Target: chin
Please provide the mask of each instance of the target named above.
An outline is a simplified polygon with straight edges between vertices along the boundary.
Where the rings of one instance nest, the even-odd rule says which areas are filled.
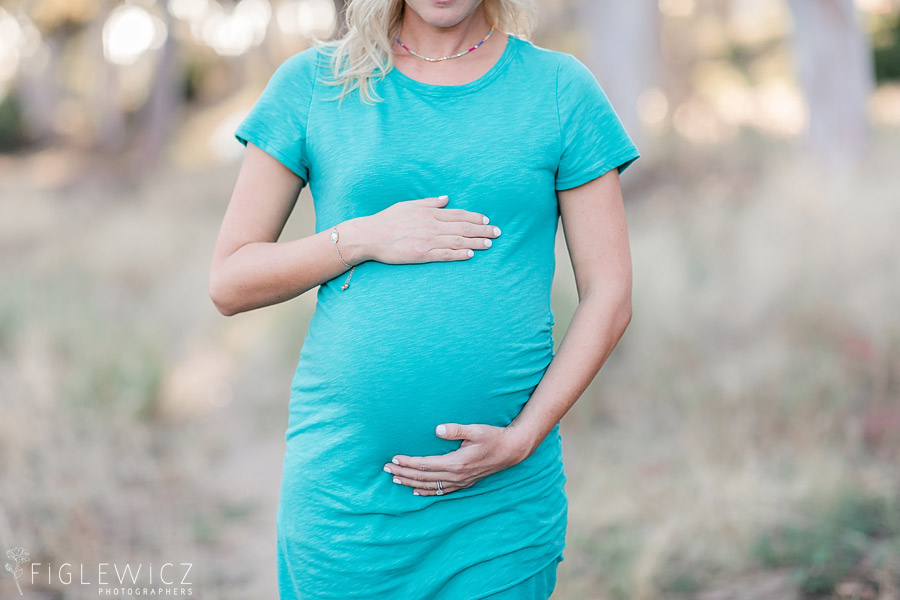
[[[423,21],[435,27],[451,27],[458,24],[481,4],[481,0],[407,0],[407,6],[417,13]]]

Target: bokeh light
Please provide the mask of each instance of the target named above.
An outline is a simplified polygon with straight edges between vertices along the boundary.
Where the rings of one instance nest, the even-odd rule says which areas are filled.
[[[110,62],[120,65],[131,65],[142,55],[149,50],[160,47],[165,40],[167,33],[166,25],[161,20],[140,6],[127,4],[115,8],[111,13],[103,26],[103,43],[105,56]]]
[[[334,29],[336,22],[336,15],[334,3],[329,0],[286,0],[279,5],[277,13],[278,25],[283,32],[290,35],[311,36],[309,35],[325,36],[330,35]]]

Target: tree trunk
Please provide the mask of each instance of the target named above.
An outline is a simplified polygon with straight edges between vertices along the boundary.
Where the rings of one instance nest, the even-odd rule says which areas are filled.
[[[582,24],[582,34],[586,36],[586,63],[594,72],[631,137],[639,147],[644,138],[636,102],[642,93],[656,84],[658,78],[656,70],[659,64],[659,11],[657,2],[644,1],[600,0],[582,0],[579,11]]]
[[[870,41],[867,34],[858,22],[853,0],[787,0],[794,14],[794,50],[798,79],[805,92],[809,114],[807,141],[814,155],[830,170],[844,166],[852,168],[861,160],[868,145],[869,131],[867,116],[867,103],[874,87],[874,71]]]
[[[21,101],[28,138],[34,143],[50,145],[57,139],[54,122],[56,109],[63,95],[60,84],[63,78],[62,70],[62,58],[69,40],[63,32],[51,31],[44,38],[48,54],[47,63],[42,70],[32,69],[23,69],[18,76],[16,87],[17,95]],[[38,57],[32,56],[25,59],[26,61],[40,61]],[[28,66],[35,66],[33,62]]]
[[[123,151],[127,142],[125,114],[116,100],[116,92],[118,84],[117,67],[109,62],[104,55],[102,36],[102,28],[111,11],[105,9],[87,25],[88,38],[92,41],[90,46],[92,68],[96,69],[95,82],[90,93],[90,106],[94,125],[96,149],[107,155],[113,156]]]
[[[173,34],[174,20],[164,4],[165,22],[168,33],[165,41],[160,49],[150,95],[141,110],[135,146],[135,154],[132,158],[132,171],[136,175],[140,172],[147,172],[158,166],[171,132],[171,127],[177,115],[177,111],[180,100],[180,89],[178,84],[180,78],[179,65],[176,59],[176,40]]]

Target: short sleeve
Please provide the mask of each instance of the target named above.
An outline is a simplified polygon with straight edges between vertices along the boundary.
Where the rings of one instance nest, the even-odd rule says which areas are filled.
[[[257,101],[235,131],[235,138],[246,147],[247,142],[251,142],[275,158],[307,183],[309,179],[309,160],[306,141],[308,117],[317,73],[316,48],[312,47],[288,58],[275,70]]]
[[[559,65],[557,76],[557,101],[561,141],[561,154],[556,177],[556,190],[563,190],[580,186],[604,174],[613,168],[617,168],[620,174],[638,158],[640,154],[602,88],[593,74],[583,63],[573,56],[567,54]]]

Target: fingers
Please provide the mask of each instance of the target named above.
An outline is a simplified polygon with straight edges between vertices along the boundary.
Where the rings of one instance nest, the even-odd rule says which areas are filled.
[[[459,235],[471,238],[483,238],[488,239],[500,237],[501,231],[498,227],[491,225],[482,225],[464,221],[444,221],[437,219],[442,221],[441,226],[438,228],[441,233],[448,235]]]
[[[437,426],[435,430],[436,435],[448,440],[457,440],[461,439],[476,440],[480,438],[481,427],[477,424],[466,425],[457,423],[445,423]]]
[[[437,197],[431,197],[413,200],[411,202],[424,206],[438,208],[442,207],[446,205],[450,197],[444,195]]]
[[[414,495],[443,495],[445,493],[466,487],[444,479],[440,479],[443,489],[439,488],[437,479],[430,481],[421,481],[413,480],[399,476],[394,476],[393,481],[395,484],[402,485],[412,488]],[[439,494],[436,492],[443,492]]]
[[[434,239],[434,247],[426,253],[428,260],[439,261],[465,260],[474,256],[474,250],[484,250],[490,248],[493,244],[492,238],[500,235],[500,228],[474,225],[470,223],[456,223],[454,227],[450,227],[448,233],[438,234]]]
[[[424,472],[395,465],[385,466],[384,470],[392,474],[393,483],[413,488],[413,494],[421,496],[430,495],[441,495],[469,486],[464,482],[454,480],[459,476],[452,473],[436,471]],[[442,486],[437,485],[439,480]]]
[[[425,260],[428,262],[441,262],[467,260],[474,256],[474,249],[468,249],[436,248],[427,251],[425,254]]]
[[[487,225],[490,221],[486,215],[479,213],[462,209],[446,209],[435,212],[435,217],[439,220],[453,222],[464,222],[479,225]]]
[[[464,249],[481,250],[489,248],[493,245],[493,241],[489,238],[473,237],[467,237],[460,235],[454,235],[440,234],[434,237],[436,249],[441,249],[448,248],[454,250]]]
[[[469,486],[463,486],[452,484],[442,481],[443,489],[438,489],[436,481],[432,486],[416,488],[413,490],[413,494],[419,496],[441,496],[464,488]]]
[[[457,476],[449,474],[461,472],[466,465],[462,464],[459,455],[452,453],[438,455],[422,456],[395,455],[390,463],[384,465],[387,472],[406,474],[412,478],[417,478],[411,473],[415,471],[443,475],[455,480]],[[430,480],[440,479],[441,477],[431,476],[426,478]]]
[[[487,225],[491,220],[485,215],[479,213],[462,209],[447,209],[435,212],[435,217],[440,220],[445,221],[464,222],[481,225]],[[445,207],[449,200],[449,196],[443,195],[438,197],[432,197],[413,200],[414,203],[433,208],[441,208]]]
[[[389,469],[385,467],[385,471],[391,473],[393,482],[399,484],[415,488],[426,488],[430,486],[438,487],[434,484],[440,479],[445,486],[452,484],[459,485],[463,482],[457,481],[458,476],[448,472],[424,472],[413,469],[409,469],[393,466]]]
[[[426,238],[423,245],[429,249],[418,248],[416,262],[462,261],[474,257],[474,250],[484,250],[493,246],[493,240],[501,235],[501,231],[498,227],[488,224],[489,220],[487,216],[474,212],[461,209],[443,209],[449,200],[449,196],[423,198],[408,202],[436,209],[428,212],[436,221],[422,223],[430,227],[419,229]]]

